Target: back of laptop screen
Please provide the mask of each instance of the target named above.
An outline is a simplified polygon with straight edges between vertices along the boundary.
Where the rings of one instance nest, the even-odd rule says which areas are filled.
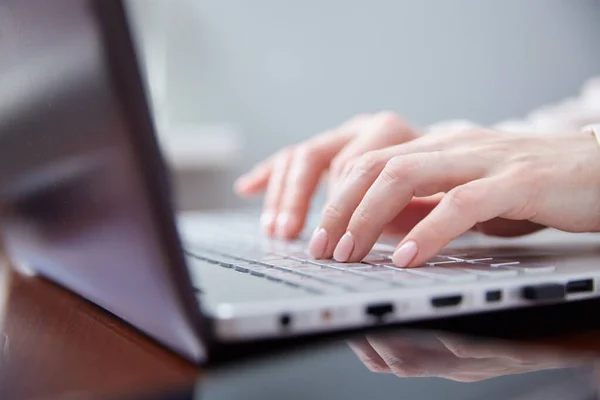
[[[166,177],[157,148],[122,4],[116,0],[8,0],[0,4],[0,224],[5,250],[15,265],[30,269],[80,294],[189,358],[197,360],[203,358],[203,347],[197,337],[200,323],[198,309],[183,262],[169,204]]]

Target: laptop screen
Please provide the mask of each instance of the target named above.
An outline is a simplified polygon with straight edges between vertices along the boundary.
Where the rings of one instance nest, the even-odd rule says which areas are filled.
[[[6,252],[16,267],[42,275],[87,298],[175,350],[195,360],[203,358],[203,347],[197,336],[201,322],[199,308],[189,282],[172,217],[166,175],[153,133],[153,128],[123,4],[116,0],[8,0],[0,4],[0,163],[0,227]]]

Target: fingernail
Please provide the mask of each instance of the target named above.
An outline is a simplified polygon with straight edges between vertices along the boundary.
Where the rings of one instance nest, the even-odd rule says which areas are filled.
[[[329,237],[328,239],[328,234],[326,230],[322,228],[317,228],[312,237],[309,243],[309,252],[312,257],[316,259],[319,259],[323,257],[327,248]]]
[[[350,232],[346,232],[342,237],[338,243],[334,251],[334,259],[339,262],[345,262],[349,260],[355,246],[355,242],[353,236]]]
[[[418,249],[417,243],[414,241],[408,241],[402,245],[393,253],[392,260],[396,266],[403,268],[407,266],[415,257],[417,255]]]
[[[290,217],[288,213],[284,212],[279,214],[276,219],[276,233],[279,238],[286,238],[288,235]]]
[[[267,211],[261,215],[261,224],[266,233],[270,235],[273,230],[273,225],[275,221],[275,215],[273,212]]]

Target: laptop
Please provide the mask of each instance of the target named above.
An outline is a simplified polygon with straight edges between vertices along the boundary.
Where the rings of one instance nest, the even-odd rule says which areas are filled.
[[[403,271],[392,266],[390,259],[395,242],[382,239],[362,263],[343,264],[330,260],[313,260],[307,255],[305,237],[291,242],[276,241],[260,236],[256,216],[234,211],[174,215],[168,176],[156,140],[143,77],[131,31],[126,3],[119,0],[8,0],[0,3],[0,228],[6,252],[15,268],[42,276],[89,300],[180,355],[199,364],[213,358],[214,349],[266,340],[293,338],[462,315],[586,299],[597,297],[600,275],[600,247],[595,235],[571,235],[548,231],[521,239],[507,240],[470,236],[459,238],[423,267]]]

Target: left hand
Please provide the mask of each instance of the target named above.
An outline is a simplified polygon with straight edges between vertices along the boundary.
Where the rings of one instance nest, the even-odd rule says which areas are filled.
[[[591,135],[577,132],[541,136],[536,134],[516,134],[484,130],[473,130],[449,134],[430,134],[407,143],[367,153],[356,161],[338,192],[325,208],[315,238],[328,243],[320,257],[327,258],[332,257],[341,262],[354,262],[364,259],[386,226],[398,216],[413,199],[444,193],[438,205],[411,229],[394,253],[393,262],[400,267],[418,266],[437,253],[452,240],[481,223],[501,218],[525,224],[524,232],[534,223],[571,232],[600,231],[600,149]]]

